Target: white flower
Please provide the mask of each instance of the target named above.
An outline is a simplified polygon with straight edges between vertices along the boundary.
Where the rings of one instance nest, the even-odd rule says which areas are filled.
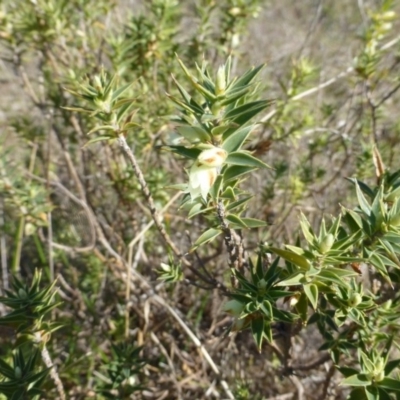
[[[195,163],[191,168],[189,174],[189,190],[192,200],[200,196],[205,200],[206,200],[209,191],[216,179],[220,168],[223,164],[227,156],[227,152],[220,148],[215,147],[202,151],[199,155]]]
[[[223,164],[227,156],[227,152],[224,149],[216,147],[212,147],[212,148],[202,151],[199,155],[197,161],[202,165],[210,167],[221,167]]]

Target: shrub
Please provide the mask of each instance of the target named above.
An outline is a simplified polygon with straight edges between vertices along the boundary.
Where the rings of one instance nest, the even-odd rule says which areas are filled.
[[[0,391],[7,398],[298,398],[392,399],[399,397],[398,354],[400,167],[395,156],[399,123],[393,109],[399,86],[395,4],[387,0],[369,9],[358,3],[361,21],[335,5],[319,4],[304,43],[291,59],[253,67],[247,47],[256,46],[257,35],[243,36],[274,7],[258,0],[147,1],[126,13],[127,4],[90,0],[5,1],[0,12],[0,38],[5,69],[16,76],[9,79],[17,100],[8,101],[0,145],[0,242],[2,255],[2,324],[10,335],[3,338]],[[322,78],[335,72],[334,60],[322,63],[312,45],[323,20],[332,25],[344,17],[358,42],[340,43],[342,52],[358,52],[333,79]],[[286,5],[285,11],[301,13],[301,6]]]

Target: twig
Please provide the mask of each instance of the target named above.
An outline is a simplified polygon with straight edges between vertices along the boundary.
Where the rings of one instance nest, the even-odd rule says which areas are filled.
[[[7,257],[6,240],[4,226],[5,226],[4,211],[4,200],[2,196],[0,199],[0,242],[1,262],[1,266],[3,285],[3,289],[6,290],[9,288],[8,268],[7,265]]]
[[[278,396],[271,397],[265,400],[289,400],[293,399],[293,393],[285,393],[287,394],[276,395]]]
[[[326,399],[327,395],[328,395],[328,391],[330,384],[332,378],[336,370],[336,369],[335,365],[332,365],[329,370],[324,381],[324,387],[323,385],[322,395],[321,399]]]
[[[172,360],[167,351],[156,335],[155,336],[154,332],[150,332],[150,336],[151,338],[160,349],[167,361],[171,372],[171,377],[177,389],[178,393],[178,399],[182,399],[182,392],[180,383],[178,381],[176,372],[173,360]]]
[[[50,374],[55,384],[60,400],[66,400],[66,396],[62,382],[58,374],[55,366],[52,361],[49,353],[40,333],[36,331],[34,335],[37,343],[42,344],[41,353],[42,359],[46,366],[50,370]]]
[[[179,250],[165,230],[163,225],[159,214],[155,206],[154,201],[143,174],[137,162],[136,158],[131,149],[128,145],[125,138],[123,134],[119,134],[118,141],[123,150],[131,164],[135,175],[138,180],[141,187],[142,192],[145,198],[155,224],[162,237],[166,243],[171,249],[177,257],[182,258],[183,254]]]
[[[126,266],[127,268],[127,276],[128,276],[125,295],[126,295],[125,324],[125,337],[128,338],[129,336],[129,324],[130,314],[129,309],[130,295],[130,291],[131,285],[129,284],[131,277],[132,270],[136,270],[143,248],[144,240],[144,236],[142,235],[137,248],[135,256],[132,261],[132,251],[133,247],[130,247],[129,250],[128,262]]]
[[[71,200],[81,206],[85,212],[88,218],[92,241],[88,246],[82,247],[74,247],[63,245],[52,241],[52,247],[55,248],[70,252],[85,252],[93,250],[96,241],[96,237],[95,220],[94,215],[89,207],[85,201],[78,198],[68,189],[58,181],[49,181],[49,185],[55,186],[67,196]],[[46,183],[46,180],[31,173],[27,172],[28,176],[40,182]]]
[[[333,84],[337,81],[349,75],[354,71],[354,67],[351,66],[334,77],[316,86],[294,96],[289,100],[296,101],[313,94],[318,92],[323,89]],[[385,51],[397,44],[400,40],[400,35],[398,36],[381,47],[378,51]],[[268,121],[277,113],[278,109],[275,109],[271,111],[260,120],[259,124],[266,123]]]
[[[234,229],[229,228],[229,225],[225,218],[225,209],[222,201],[220,200],[217,206],[217,214],[220,221],[221,227],[223,231],[225,243],[227,247],[229,255],[229,263],[230,267],[234,269],[239,271],[243,269],[244,263],[244,250],[242,238],[236,233]],[[235,282],[232,283],[236,286]]]
[[[156,294],[154,294],[153,299],[159,304],[165,307],[178,323],[192,341],[202,354],[209,365],[213,371],[217,376],[220,376],[220,371],[208,352],[197,337],[179,316],[175,310],[164,301],[166,300]],[[221,385],[224,389],[228,399],[235,399],[227,384],[224,380],[220,380]]]
[[[297,389],[297,399],[299,400],[303,400],[304,398],[304,387],[301,381],[294,375],[292,375],[288,377],[296,387]]]
[[[331,360],[331,356],[329,354],[325,354],[320,358],[308,364],[295,366],[291,366],[292,369],[295,370],[299,370],[306,371],[314,369],[324,363]]]
[[[400,89],[400,84],[397,84],[392,90],[387,93],[377,102],[375,106],[378,108],[379,107],[392,96]]]
[[[140,232],[135,236],[129,244],[129,248],[133,247],[141,238],[154,224],[154,220],[151,220],[148,224],[144,226]],[[181,194],[181,192],[177,192],[169,201],[159,212],[161,214],[165,213],[174,202],[178,199]]]

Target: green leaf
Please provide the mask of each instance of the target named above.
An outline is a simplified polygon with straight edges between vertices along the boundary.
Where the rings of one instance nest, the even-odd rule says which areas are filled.
[[[332,234],[334,237],[338,237],[337,236],[339,229],[341,221],[341,214],[336,218],[335,218],[332,224],[332,225],[329,230],[328,233]]]
[[[286,246],[285,244],[286,249],[287,249],[299,255],[304,255],[306,254],[311,255],[311,253],[307,251],[307,253],[303,248],[287,244]]]
[[[356,185],[356,190],[358,202],[361,209],[367,216],[370,216],[371,212],[371,207],[366,199],[357,182],[356,181],[355,187]]]
[[[366,194],[372,199],[374,198],[374,191],[367,185],[363,182],[355,178],[346,178],[346,179],[354,184],[359,186],[362,191]]]
[[[196,90],[203,94],[207,99],[211,101],[216,101],[217,97],[203,86],[196,80],[185,66],[182,61],[178,58],[178,62],[180,65],[186,76],[192,84]]]
[[[370,379],[369,380],[365,374],[357,374],[348,377],[341,382],[341,385],[356,386],[356,387],[361,386],[368,386],[372,383]]]
[[[224,114],[223,118],[231,121],[240,125],[243,125],[260,112],[270,105],[274,101],[270,100],[262,100],[248,103],[230,110]]]
[[[273,313],[271,304],[269,301],[265,300],[260,305],[260,309],[261,309],[268,320],[272,320],[273,318]]]
[[[290,262],[298,266],[299,267],[304,271],[308,271],[310,269],[310,265],[308,260],[304,257],[300,255],[296,254],[291,251],[273,247],[270,247],[269,250],[270,250],[281,257]]]
[[[235,105],[231,103],[233,103],[240,98],[246,95],[252,88],[252,86],[245,86],[247,87],[243,87],[227,92],[226,91],[224,96],[225,96],[223,100],[221,100],[221,106],[226,106],[231,105],[231,109]]]
[[[174,82],[178,89],[182,97],[188,106],[192,109],[194,113],[202,114],[204,111],[203,109],[188,93],[179,83],[173,76],[173,78]]]
[[[234,90],[236,90],[245,86],[249,85],[250,83],[256,76],[261,70],[264,66],[264,64],[259,65],[259,66],[251,68],[240,77],[236,80],[231,82],[226,91],[229,93]]]
[[[263,227],[267,226],[267,223],[265,221],[257,219],[251,218],[247,218],[247,217],[245,218],[241,218],[241,220],[245,223],[248,228],[256,228]]]
[[[398,234],[394,232],[387,232],[383,237],[383,239],[385,239],[389,242],[393,244],[400,244],[400,234]]]
[[[108,141],[114,139],[114,137],[110,135],[101,135],[103,136],[98,136],[92,139],[85,143],[83,147],[85,147],[91,144],[102,141]]]
[[[219,197],[221,189],[222,189],[223,185],[223,177],[222,175],[218,175],[214,183],[210,189],[209,193],[211,196],[213,200],[217,201]]]
[[[182,146],[168,146],[173,152],[183,156],[186,158],[194,159],[196,160],[201,152],[201,150],[196,148],[189,148]]]
[[[179,126],[177,127],[176,128],[177,132],[191,143],[200,142],[205,142],[210,140],[210,136],[207,131],[200,127],[192,126]]]
[[[203,204],[201,203],[197,203],[189,210],[188,215],[188,217],[189,219],[198,214],[203,212],[204,211]]]
[[[307,219],[303,213],[301,213],[300,216],[300,225],[304,236],[308,243],[313,246],[315,245],[315,235]]]
[[[383,201],[383,187],[381,186],[373,201],[371,208],[371,216],[373,216],[374,220],[375,230],[379,229],[380,228],[384,218],[385,213]]]
[[[196,249],[196,248],[205,244],[211,241],[217,237],[222,233],[222,229],[210,228],[199,237],[194,244],[191,250],[192,251]]]
[[[276,284],[278,286],[294,286],[299,285],[303,283],[305,279],[304,274],[299,272],[299,273],[294,274],[289,277],[286,279],[281,281]]]
[[[233,165],[226,168],[226,169],[223,174],[223,175],[225,182],[236,179],[241,176],[251,172],[255,170],[257,168],[255,167],[251,167],[243,166]]]
[[[234,209],[244,205],[254,196],[246,196],[248,197],[244,197],[244,198],[231,203],[226,206],[226,211],[229,212],[234,210]]]
[[[113,101],[119,98],[120,97],[132,86],[133,82],[132,82],[123,86],[118,89],[113,93],[112,98]]]
[[[88,135],[89,135],[95,132],[102,130],[111,131],[115,132],[115,135],[118,129],[119,128],[113,125],[100,125],[102,126],[97,126],[89,131],[87,134]]]
[[[376,387],[372,386],[367,386],[369,387],[365,387],[366,400],[381,400],[379,394],[378,390]]]
[[[257,168],[271,168],[266,164],[262,161],[243,151],[238,151],[229,154],[225,162],[228,164],[233,164],[237,166],[241,166]]]
[[[241,218],[236,215],[232,214],[231,215],[227,215],[225,218],[231,223],[235,225],[239,228],[247,228],[247,225],[243,222]]]
[[[318,305],[318,287],[314,284],[311,283],[303,286],[304,291],[310,301],[311,305],[313,306],[314,310],[316,310]]]
[[[346,280],[343,278],[350,277],[354,277],[358,274],[352,271],[336,269],[337,268],[330,268],[329,270],[323,269],[318,275],[321,280],[335,283],[339,285],[340,286],[342,286],[346,284]]]
[[[383,260],[384,256],[381,255],[376,253],[372,253],[369,257],[369,261],[385,278],[389,279],[389,275],[387,269]]]
[[[347,209],[343,208],[344,218],[343,218],[346,223],[353,232],[353,233],[357,232],[361,229],[362,231],[363,227],[362,219],[359,214],[358,214],[352,210]]]
[[[297,303],[296,303],[295,307],[300,316],[300,317],[303,322],[307,321],[308,315],[308,304],[307,297],[305,293],[302,293],[299,298]]]
[[[340,373],[341,373],[346,377],[347,377],[359,374],[358,373],[358,371],[356,369],[348,367],[343,367],[337,366],[339,367],[336,367]]]
[[[398,359],[394,360],[388,361],[385,367],[385,375],[389,375],[392,371],[400,365],[400,359]]]
[[[228,137],[223,143],[221,147],[229,153],[239,150],[244,142],[250,134],[254,126],[246,126],[242,128],[237,130]]]
[[[265,323],[263,318],[256,318],[252,320],[251,325],[251,330],[259,352],[261,352],[262,343],[264,335],[264,325]]]
[[[400,382],[399,380],[388,377],[386,377],[381,381],[376,384],[381,388],[382,388],[398,392],[400,392]]]
[[[237,129],[235,129],[232,131],[233,128],[237,128],[239,126],[235,124],[229,124],[227,125],[219,125],[211,129],[211,135],[214,137],[223,135],[226,131],[231,130],[229,131],[233,132]]]

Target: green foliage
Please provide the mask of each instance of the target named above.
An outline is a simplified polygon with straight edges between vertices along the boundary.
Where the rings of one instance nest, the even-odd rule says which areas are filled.
[[[41,352],[50,338],[51,334],[60,328],[60,324],[46,321],[45,318],[49,312],[61,304],[53,301],[56,292],[54,288],[56,281],[51,285],[40,290],[41,273],[36,271],[30,286],[15,278],[12,284],[12,290],[6,290],[7,296],[0,297],[1,303],[13,310],[0,318],[0,325],[14,329],[17,334],[17,340],[13,355],[13,364],[9,365],[6,361],[0,359],[0,374],[4,377],[0,384],[0,392],[6,395],[8,399],[20,399],[27,398],[38,399],[43,393],[42,387],[48,375],[50,368],[40,367],[40,358]]]
[[[6,290],[7,297],[0,297],[0,302],[13,310],[13,311],[0,318],[0,325],[14,326],[16,333],[33,335],[36,332],[43,331],[42,334],[49,334],[60,327],[54,323],[44,323],[43,319],[51,310],[57,307],[61,303],[54,303],[53,299],[56,293],[54,289],[56,282],[55,280],[50,286],[45,289],[40,289],[39,286],[41,279],[41,272],[36,271],[30,287],[17,278],[14,278],[11,291]]]
[[[113,344],[111,350],[112,351],[110,359],[104,365],[109,383],[102,383],[98,385],[97,391],[106,398],[113,399],[117,396],[120,399],[129,399],[133,393],[141,391],[144,387],[136,382],[136,376],[141,370],[145,364],[145,361],[138,356],[143,348],[125,344]]]
[[[1,359],[0,362],[0,373],[4,376],[4,380],[0,381],[0,393],[6,395],[7,399],[15,400],[28,398],[33,399],[38,399],[43,393],[41,387],[49,372],[49,369],[44,369],[37,371],[37,365],[40,358],[40,353],[39,349],[32,349],[26,357],[20,347],[14,351],[13,358],[13,366],[9,365]]]
[[[398,357],[400,264],[400,166],[398,162],[399,127],[396,109],[399,83],[395,33],[398,4],[387,0],[368,10],[363,2],[321,2],[307,33],[296,23],[311,10],[305,5],[255,0],[137,1],[132,9],[119,2],[83,0],[4,0],[0,7],[0,48],[2,63],[6,85],[0,123],[4,134],[0,139],[0,225],[2,329],[13,329],[14,339],[1,334],[0,392],[10,399],[35,398],[138,398],[143,395],[156,398],[232,398],[251,399],[287,396],[310,398],[390,399],[399,397]],[[57,282],[63,303],[54,302]],[[293,41],[284,46],[281,41],[287,31]],[[346,43],[333,40],[343,29]],[[291,24],[282,28],[287,14]],[[180,191],[171,198],[171,188]]]

